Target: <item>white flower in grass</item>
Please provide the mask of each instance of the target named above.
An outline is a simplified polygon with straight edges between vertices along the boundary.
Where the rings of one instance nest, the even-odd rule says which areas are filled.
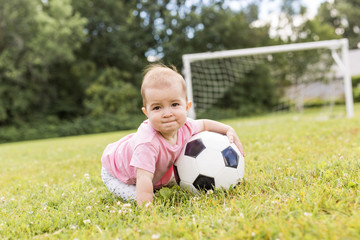
[[[304,216],[311,217],[312,215],[312,213],[306,212],[304,212]]]
[[[122,208],[130,208],[131,206],[131,204],[129,203],[125,203],[127,204],[123,204]]]
[[[253,236],[256,236],[255,232],[253,232],[252,231],[251,236],[255,237]]]
[[[93,208],[91,206],[87,206],[86,208],[87,210],[91,210]]]
[[[206,194],[213,194],[215,192],[212,190],[208,190]]]
[[[125,203],[127,204],[123,204],[121,210],[120,209],[119,213],[125,213],[132,212],[131,205],[130,203]]]
[[[128,209],[124,208],[126,209],[123,208],[122,210],[119,210],[123,212],[121,213],[127,213],[130,212],[128,213],[132,212],[132,209]]]
[[[87,173],[84,174],[85,179],[89,179],[90,177],[91,176]]]
[[[244,214],[242,213],[241,213],[238,215],[242,218],[244,218]]]
[[[160,234],[153,234],[151,238],[152,239],[159,239],[160,238]]]
[[[92,222],[91,221],[90,219],[87,219],[83,221],[84,224],[88,224]]]
[[[195,217],[192,217],[192,222],[194,226],[198,225],[196,224],[196,220]]]
[[[75,225],[70,225],[70,229],[72,230],[76,230],[77,228],[77,226]]]
[[[117,205],[120,205],[122,203],[119,201],[118,200]]]

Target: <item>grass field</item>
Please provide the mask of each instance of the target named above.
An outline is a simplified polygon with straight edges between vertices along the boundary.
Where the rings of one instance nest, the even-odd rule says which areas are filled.
[[[316,113],[309,113],[301,115],[285,114],[238,119],[225,121],[236,129],[245,147],[246,153],[245,177],[243,183],[230,191],[216,191],[212,193],[194,196],[176,187],[171,189],[165,188],[156,193],[153,208],[143,209],[133,204],[124,204],[106,190],[100,178],[100,157],[105,146],[109,143],[117,140],[130,132],[120,132],[5,144],[0,144],[0,239],[201,239],[360,239],[360,105],[356,105],[354,119],[338,118],[331,118],[325,121],[318,118]]]

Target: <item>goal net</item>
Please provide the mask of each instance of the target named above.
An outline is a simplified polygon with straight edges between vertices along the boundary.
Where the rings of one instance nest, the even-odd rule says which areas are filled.
[[[246,114],[262,111],[279,111],[288,110],[301,111],[308,106],[319,106],[324,105],[332,107],[336,103],[346,103],[346,117],[353,117],[353,100],[348,55],[348,39],[333,40],[291,44],[253,48],[182,55],[184,67],[183,71],[187,85],[188,99],[194,103],[188,115],[193,118],[206,116],[212,112],[223,113],[229,110],[233,113]]]

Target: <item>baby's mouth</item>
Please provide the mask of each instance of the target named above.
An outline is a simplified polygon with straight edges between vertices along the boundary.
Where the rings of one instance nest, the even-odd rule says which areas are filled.
[[[175,120],[167,120],[169,121],[164,121],[163,124],[166,124],[175,122]]]

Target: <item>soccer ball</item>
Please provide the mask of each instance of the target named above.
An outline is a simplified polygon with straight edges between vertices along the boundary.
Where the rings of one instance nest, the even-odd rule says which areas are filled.
[[[244,172],[244,159],[235,144],[230,144],[227,136],[212,132],[204,131],[193,136],[188,142],[184,148],[180,156],[176,161],[174,165],[175,178],[180,187],[185,188],[194,193],[198,193],[202,190],[211,190],[215,188],[221,188],[228,189],[232,185],[234,186],[242,181]]]

